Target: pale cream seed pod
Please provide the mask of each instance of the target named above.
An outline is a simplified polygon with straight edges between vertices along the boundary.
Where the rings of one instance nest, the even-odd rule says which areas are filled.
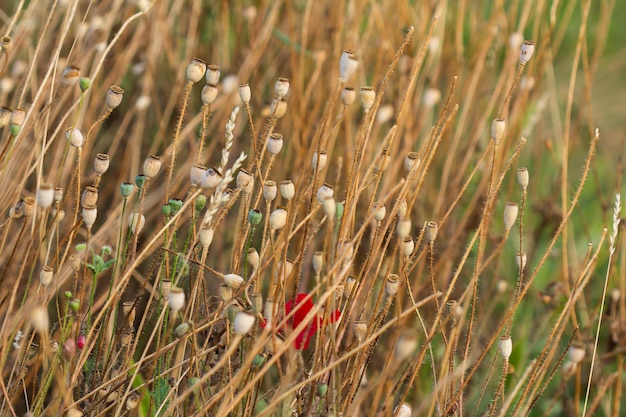
[[[535,45],[536,44],[532,41],[526,40],[522,43],[520,50],[520,63],[522,64],[526,64],[532,57],[534,53]]]
[[[26,217],[30,217],[35,213],[35,209],[36,203],[35,198],[31,197],[25,197],[23,200],[23,215]]]
[[[361,87],[359,96],[361,105],[366,113],[370,110],[374,103],[376,97],[376,93],[373,87],[369,86]]]
[[[353,76],[356,71],[358,67],[358,61],[354,52],[346,49],[342,53],[339,64],[339,77],[342,82],[346,82]]]
[[[318,156],[318,152],[314,152],[312,159],[312,165],[313,169],[317,169],[321,170],[325,168],[326,164],[327,164],[328,156],[326,151],[321,151]],[[319,168],[318,166],[319,163]]]
[[[384,204],[377,202],[373,205],[373,206],[372,210],[374,219],[378,222],[380,222],[385,218],[386,212],[386,208]]]
[[[244,281],[244,280],[240,275],[232,273],[228,274],[225,274],[223,278],[224,279],[224,283],[234,290],[236,290],[240,288]]]
[[[401,334],[398,338],[394,351],[395,360],[400,362],[405,360],[411,356],[415,352],[417,345],[417,339],[411,334]]]
[[[192,186],[197,186],[201,185],[202,182],[206,172],[206,168],[200,165],[193,165],[190,169],[190,182]]]
[[[510,337],[506,336],[502,337],[499,341],[499,351],[501,355],[505,361],[508,361],[512,352],[512,340]]]
[[[218,89],[217,85],[211,84],[206,84],[203,88],[202,92],[201,93],[201,98],[204,105],[209,105],[214,103],[217,97],[218,93]]]
[[[529,182],[529,172],[527,168],[526,167],[522,167],[517,169],[517,178],[518,182],[523,189],[524,190],[526,190],[528,186]]]
[[[163,280],[161,283],[161,294],[163,298],[163,299],[167,300],[169,297],[171,292],[172,286],[172,284],[170,280]]]
[[[505,134],[506,128],[506,121],[503,119],[497,118],[492,121],[491,130],[491,136],[492,138],[496,143],[503,139]]]
[[[415,247],[415,243],[411,237],[407,236],[403,238],[401,246],[402,254],[407,257],[411,255],[413,252]]]
[[[249,248],[247,252],[247,261],[254,271],[255,270],[257,269],[260,263],[260,257],[258,251],[254,248]]]
[[[201,80],[205,75],[206,70],[207,66],[206,62],[198,58],[194,58],[188,65],[186,73],[187,79],[188,82],[195,83]]]
[[[83,206],[82,213],[83,222],[88,229],[91,229],[95,222],[97,217],[97,207],[95,206]]]
[[[279,230],[283,228],[286,224],[287,216],[287,212],[283,207],[278,207],[274,209],[270,215],[270,228],[273,230]]]
[[[220,297],[222,301],[222,302],[227,303],[231,301],[233,297],[233,292],[234,294],[233,288],[232,288],[226,284],[221,284],[220,287]]]
[[[200,229],[198,236],[200,242],[204,249],[205,248],[209,248],[212,242],[214,234],[214,229],[210,227],[203,225]]]
[[[290,84],[290,82],[288,78],[279,77],[275,84],[275,93],[277,97],[282,98],[286,96],[289,90]]]
[[[143,166],[143,174],[149,178],[153,178],[159,173],[162,163],[160,159],[160,156],[156,155],[152,155],[145,159]]]
[[[106,94],[105,101],[106,107],[111,110],[113,110],[119,106],[123,100],[124,90],[120,87],[116,85],[112,85],[109,89]]]
[[[80,68],[73,65],[68,65],[64,70],[62,74],[61,81],[64,86],[71,86],[75,84],[79,81],[80,75]]]
[[[78,148],[82,146],[84,142],[84,139],[82,134],[80,130],[76,128],[68,128],[66,131],[66,138],[69,142],[72,147]]]
[[[220,75],[220,71],[219,66],[215,65],[208,65],[206,72],[206,82],[209,84],[216,85],[219,83]]]
[[[563,363],[562,368],[562,372],[563,376],[566,380],[572,377],[575,373],[578,367],[578,365],[568,360]]]
[[[365,338],[367,334],[367,324],[363,321],[355,321],[354,324],[355,335],[358,343],[361,343]]]
[[[239,95],[241,100],[245,105],[249,105],[251,98],[251,89],[248,83],[244,83],[239,85]]]
[[[281,150],[283,146],[283,137],[281,134],[277,133],[272,133],[269,138],[266,145],[268,152],[272,155],[277,155]]]
[[[136,409],[139,404],[141,397],[138,392],[132,391],[128,396],[126,400],[125,406],[127,411],[130,411]]]
[[[294,197],[295,193],[295,187],[292,181],[290,180],[284,180],[281,182],[280,189],[281,195],[284,199],[289,201],[290,200]]]
[[[254,184],[254,177],[251,173],[244,169],[241,169],[237,175],[236,182],[237,188],[241,190],[245,194],[249,194],[252,192]]]
[[[513,32],[509,37],[508,43],[510,48],[515,51],[519,51],[524,40],[523,34],[519,32]]]
[[[344,87],[341,93],[341,100],[344,106],[348,106],[352,104],[355,101],[356,97],[356,92],[354,88],[352,87]]]
[[[276,197],[278,192],[278,188],[274,180],[266,180],[263,186],[263,196],[266,201],[269,202],[273,201]]]
[[[568,348],[568,356],[569,360],[575,364],[579,363],[584,359],[585,355],[585,346],[581,344],[575,343]]]
[[[394,114],[394,109],[393,105],[389,104],[385,104],[385,105],[380,106],[376,114],[376,119],[378,123],[382,124],[387,122],[392,119],[392,118]]]
[[[182,309],[185,303],[185,293],[181,288],[177,287],[171,287],[168,299],[167,297],[169,307],[173,312],[177,312]]]
[[[0,38],[0,49],[3,53],[7,55],[10,54],[13,49],[14,44],[12,38],[9,36],[4,36]]]
[[[255,318],[254,314],[245,311],[241,311],[236,314],[233,324],[233,329],[236,334],[243,336],[249,333],[253,326],[255,322]]]
[[[210,168],[206,170],[206,171],[201,184],[202,188],[207,189],[211,189],[215,187],[220,183],[223,178],[223,176],[220,171],[216,168]]]
[[[48,287],[51,283],[54,275],[54,271],[53,270],[50,266],[47,265],[42,268],[40,272],[39,280],[40,278],[40,284],[44,287]]]
[[[9,124],[12,125],[22,126],[24,123],[26,116],[26,112],[22,109],[17,109],[13,110],[10,117]]]
[[[325,214],[330,221],[333,221],[336,213],[336,202],[334,198],[332,197],[326,197],[322,203],[322,207]]]
[[[47,334],[49,329],[50,321],[49,316],[47,310],[43,307],[39,306],[34,308],[30,314],[31,324],[33,328],[37,333],[42,334]]]
[[[421,161],[417,152],[410,152],[405,158],[404,162],[404,166],[407,173],[410,173],[412,169],[417,169],[419,166]]]
[[[324,260],[324,252],[322,251],[316,251],[313,256],[312,263],[312,265],[313,269],[317,275],[321,274],[322,268],[323,270]]]
[[[525,251],[521,251],[516,253],[516,263],[518,267],[518,268],[523,270],[525,268],[527,261],[527,255]]]
[[[397,213],[397,217],[401,219],[405,217],[407,213],[408,209],[408,204],[406,200],[407,199],[403,199],[398,205]]]
[[[143,229],[145,225],[145,221],[146,221],[145,217],[143,214],[135,213],[131,213],[128,218],[128,221],[130,229],[133,234],[139,234]]]
[[[318,190],[316,195],[317,199],[320,204],[324,204],[323,203],[325,199],[334,197],[334,189],[331,185],[324,183]]]
[[[396,226],[396,233],[399,238],[404,238],[410,235],[411,227],[411,221],[410,219],[405,217],[406,218],[399,219]]]
[[[426,226],[426,237],[427,241],[431,244],[436,240],[438,233],[438,226],[437,222],[433,221],[429,221]]]
[[[386,278],[385,283],[384,290],[385,288],[385,294],[388,296],[392,296],[396,295],[400,287],[400,279],[398,275],[396,274],[388,274]]]
[[[422,101],[423,105],[427,108],[431,108],[437,104],[441,99],[441,91],[435,88],[429,87],[424,92],[422,97]]]
[[[508,282],[504,279],[499,279],[496,286],[496,290],[498,294],[504,294],[508,290],[509,286]]]
[[[505,228],[507,232],[511,230],[517,219],[519,211],[519,207],[517,203],[508,202],[505,206],[503,219]]]
[[[236,74],[232,74],[225,76],[222,81],[222,90],[226,96],[235,93],[237,90],[240,83],[238,78]]]
[[[108,169],[110,165],[110,158],[108,154],[100,153],[99,152],[94,160],[94,171],[95,171],[97,175],[102,175],[107,172]]]
[[[293,271],[294,266],[293,262],[287,260],[283,268],[283,261],[278,262],[276,273],[274,278],[276,283],[284,283],[289,276],[290,276]]]
[[[77,408],[72,406],[66,413],[66,417],[83,417],[84,413]]]
[[[42,183],[38,189],[36,195],[36,200],[38,207],[43,208],[41,209],[46,209],[52,205],[54,201],[54,189],[52,185],[48,183]]]
[[[92,186],[87,186],[83,191],[82,195],[81,196],[81,205],[84,206],[94,206],[97,204],[98,198],[99,192],[98,194],[98,189]]]
[[[63,191],[62,187],[58,186],[60,187],[56,187],[54,193],[54,199],[55,203],[60,203],[63,197]]]
[[[282,98],[280,99],[274,99],[271,104],[270,107],[270,111],[273,116],[277,119],[279,119],[283,117],[286,113],[287,109],[287,104],[286,99]]]
[[[412,413],[412,408],[409,404],[405,403],[404,403],[397,405],[394,411],[393,415],[397,417],[411,417]]]

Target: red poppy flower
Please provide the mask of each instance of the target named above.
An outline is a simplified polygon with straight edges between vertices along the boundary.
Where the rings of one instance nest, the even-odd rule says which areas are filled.
[[[297,309],[289,323],[291,328],[294,329],[298,327],[307,317],[309,313],[315,306],[309,294],[303,293],[296,294],[295,305]],[[308,348],[310,340],[313,336],[323,325],[323,316],[316,315],[307,327],[300,331],[295,341],[295,347],[299,350],[303,350]],[[335,322],[340,318],[341,314],[340,310],[336,310],[329,315],[328,322],[331,323]],[[288,316],[294,308],[292,299],[285,304],[285,312]],[[265,323],[264,321],[260,323],[261,327],[265,327]]]

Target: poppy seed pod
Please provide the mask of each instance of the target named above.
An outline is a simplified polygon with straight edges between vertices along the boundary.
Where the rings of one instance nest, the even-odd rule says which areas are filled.
[[[339,67],[339,77],[342,82],[347,82],[354,74],[358,66],[358,61],[354,52],[350,50],[344,50],[340,58]]]
[[[276,197],[277,196],[278,188],[274,180],[266,180],[263,187],[263,196],[265,200],[269,202],[273,201]]]
[[[282,118],[285,114],[287,109],[287,104],[286,100],[283,98],[281,99],[274,99],[271,104],[270,107],[270,111],[273,116],[277,119],[278,119]]]
[[[214,229],[206,226],[202,226],[198,234],[199,240],[203,248],[208,248],[211,244],[213,239],[214,233]]]
[[[287,212],[283,207],[278,207],[271,212],[270,219],[270,226],[272,230],[280,230],[285,226],[287,218]]]
[[[325,199],[334,197],[334,191],[333,187],[327,184],[323,184],[318,190],[316,196],[317,194],[317,199],[320,204],[323,204]]]
[[[294,266],[294,265],[291,261],[287,260],[283,268],[283,260],[278,263],[276,272],[275,277],[275,282],[284,283],[287,278],[288,277],[289,277],[293,270]]]
[[[36,200],[37,204],[40,208],[45,209],[51,206],[54,200],[54,189],[52,185],[48,183],[42,183],[37,191],[36,196]]]
[[[413,240],[409,235],[402,239],[401,248],[403,255],[408,257],[412,254],[415,247],[415,244]]]
[[[155,155],[151,155],[151,156],[145,159],[143,166],[143,172],[145,176],[149,178],[153,178],[157,175],[160,170],[162,163],[159,156]]]
[[[249,248],[247,252],[247,261],[253,269],[254,271],[258,268],[260,261],[260,257],[258,251],[254,248]]]
[[[363,321],[356,321],[354,324],[355,335],[357,339],[357,340],[360,344],[365,338],[367,334],[367,324]]]
[[[255,322],[255,318],[254,314],[245,311],[241,311],[236,314],[233,324],[233,329],[236,334],[243,336],[250,332]]]
[[[411,220],[408,218],[402,218],[404,219],[399,219],[396,226],[396,234],[397,234],[399,238],[404,238],[408,236],[409,236],[411,229]]]
[[[277,155],[281,150],[283,146],[283,137],[281,134],[277,133],[272,133],[269,138],[267,142],[267,148],[268,152],[272,155]]]
[[[376,93],[373,87],[369,86],[365,86],[360,88],[360,102],[365,112],[369,111],[373,105],[376,97]]]
[[[82,134],[79,129],[75,128],[68,128],[66,131],[66,138],[70,143],[72,146],[77,148],[82,146],[84,142],[84,139]]]
[[[206,72],[206,81],[207,83],[212,85],[216,85],[219,83],[220,75],[220,71],[219,66],[215,65],[208,65]]]
[[[71,86],[77,83],[80,77],[80,69],[74,65],[70,65],[63,70],[61,81],[64,86]]]
[[[121,103],[123,99],[124,91],[120,86],[112,85],[107,92],[105,100],[106,107],[111,110],[117,108]]]
[[[180,288],[176,287],[171,287],[169,292],[168,303],[169,308],[174,312],[181,310],[185,303],[185,295],[184,291]]]
[[[576,364],[580,363],[584,358],[585,354],[585,349],[584,345],[580,344],[572,344],[568,349],[568,357],[570,361]]]
[[[81,202],[82,206],[92,206],[96,205],[98,198],[98,189],[92,186],[89,186],[84,189],[82,194],[81,197]]]
[[[275,86],[275,93],[277,97],[282,98],[286,96],[289,90],[289,79],[281,77],[276,81]]]
[[[226,284],[221,284],[220,287],[220,297],[222,301],[222,302],[227,303],[231,301],[233,297],[233,289]]]
[[[534,53],[535,45],[536,44],[532,41],[526,40],[522,43],[520,50],[520,63],[522,64],[526,64],[532,57]]]
[[[95,171],[97,175],[102,175],[107,172],[108,169],[110,165],[110,158],[108,154],[100,153],[99,153],[94,160],[94,171]]]
[[[83,206],[82,213],[82,214],[83,221],[85,225],[89,230],[93,225],[97,217],[97,210],[96,206]]]
[[[216,85],[210,84],[206,84],[203,88],[203,89],[201,93],[201,97],[203,104],[208,105],[213,104],[215,101],[217,97],[218,93],[218,88]]]
[[[431,87],[426,89],[422,97],[422,102],[426,108],[430,108],[437,104],[440,101],[441,97],[441,92],[437,89]]]
[[[512,203],[510,202],[505,205],[503,220],[504,218],[504,225],[507,232],[511,230],[516,221],[519,212],[519,208],[517,203]]]
[[[351,104],[355,101],[356,97],[356,92],[354,88],[350,87],[344,87],[341,94],[341,100],[344,106],[347,106]]]
[[[417,169],[419,166],[421,161],[417,152],[410,152],[405,158],[404,164],[406,172],[410,173],[413,168]]]
[[[326,165],[328,159],[327,154],[325,151],[321,151],[318,156],[318,152],[314,152],[312,159],[312,165],[313,169],[314,169],[318,168],[318,163],[319,165],[319,170],[323,170]]]
[[[205,189],[210,189],[216,187],[220,182],[224,178],[217,168],[210,168],[206,170],[203,178],[201,186]]]
[[[192,186],[197,186],[201,184],[206,172],[206,168],[202,166],[198,165],[193,165],[190,170],[190,182]]]
[[[20,109],[16,109],[11,112],[10,120],[9,118],[9,124],[12,125],[22,126],[24,122],[26,117],[26,113],[24,110]]]
[[[286,200],[290,200],[294,197],[295,193],[295,187],[292,181],[290,180],[283,180],[281,183],[280,188],[281,196]]]
[[[395,360],[402,361],[410,357],[414,353],[417,346],[417,339],[411,334],[401,334],[398,339],[394,351]]]
[[[187,68],[186,74],[188,82],[195,83],[199,81],[204,77],[207,67],[206,62],[198,58],[194,58],[189,64]]]
[[[504,360],[508,361],[512,352],[512,341],[510,337],[502,337],[499,342],[499,349],[500,353]]]
[[[527,261],[527,255],[525,251],[520,251],[522,252],[517,252],[516,257],[516,263],[519,269],[524,269],[526,265]]]
[[[47,333],[49,329],[50,322],[48,313],[46,309],[42,307],[37,307],[32,310],[30,317],[31,324],[35,331],[41,334]]]
[[[386,277],[384,289],[385,289],[385,294],[388,296],[394,296],[398,291],[400,287],[400,279],[398,275],[394,274],[390,274]]]
[[[250,103],[251,97],[251,91],[250,87],[248,83],[244,83],[239,85],[239,95],[242,102],[247,105]]]
[[[43,287],[48,287],[52,281],[54,273],[52,268],[51,267],[46,265],[42,269],[40,273],[40,282]]]
[[[331,220],[335,220],[334,219],[336,212],[336,203],[333,197],[326,197],[322,203],[322,207],[326,216]]]
[[[503,139],[505,133],[506,127],[506,123],[504,119],[497,118],[492,121],[491,130],[491,136],[496,143]]]
[[[128,218],[128,220],[129,226],[133,234],[139,234],[142,230],[145,224],[146,219],[144,215],[143,214],[135,213],[131,213]]]
[[[240,288],[244,281],[244,279],[239,275],[232,273],[224,275],[223,280],[224,278],[224,283],[234,290],[236,290]]]
[[[249,172],[241,168],[237,176],[236,183],[238,189],[242,190],[243,193],[248,194],[252,193],[254,182],[254,176]]]
[[[373,207],[372,210],[374,218],[377,222],[381,222],[384,218],[386,214],[386,208],[384,204],[376,202]]]
[[[394,409],[394,416],[399,417],[411,417],[412,413],[412,408],[408,403],[403,403],[399,405]]]
[[[382,123],[380,124],[390,121],[394,114],[394,109],[393,105],[389,104],[385,104],[387,105],[380,106],[377,112],[376,117],[377,122]]]
[[[438,225],[437,223],[433,221],[429,221],[426,226],[426,236],[427,240],[431,245],[436,240],[438,232]]]
[[[0,48],[4,53],[8,55],[12,51],[13,47],[13,41],[11,37],[9,36],[3,36],[0,40]]]
[[[324,261],[324,253],[321,251],[316,251],[313,256],[312,262],[312,266],[315,273],[319,275],[321,272],[323,267]]]
[[[408,204],[405,198],[399,203],[397,211],[397,216],[400,220],[401,219],[405,217],[408,210]]]
[[[524,190],[526,190],[529,183],[529,172],[527,168],[523,167],[517,169],[517,178],[518,182]]]

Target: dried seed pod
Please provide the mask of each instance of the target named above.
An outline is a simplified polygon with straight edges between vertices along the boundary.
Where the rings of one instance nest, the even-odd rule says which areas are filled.
[[[93,224],[94,224],[97,217],[97,207],[95,206],[83,206],[82,213],[83,222],[88,229],[92,228]]]
[[[108,154],[100,153],[99,152],[94,160],[94,171],[95,171],[97,175],[102,175],[107,172],[108,169],[110,164],[110,158]]]
[[[282,98],[286,96],[289,90],[289,83],[290,85],[289,79],[281,77],[276,81],[275,86],[275,93],[277,97]]]
[[[504,225],[507,232],[511,230],[516,221],[519,212],[519,208],[517,203],[508,202],[505,206],[503,220],[504,218]]]
[[[124,91],[120,86],[112,85],[107,92],[105,100],[106,107],[110,110],[113,110],[118,107],[121,103],[123,99]]]
[[[356,71],[358,67],[358,61],[354,52],[350,50],[344,50],[342,53],[339,64],[339,77],[342,82],[346,82],[353,76]]]
[[[396,233],[399,238],[404,238],[408,236],[409,236],[411,229],[411,220],[408,218],[403,218],[399,220],[398,221],[396,227]]]
[[[376,97],[376,93],[373,87],[365,86],[360,88],[360,101],[363,108],[366,113],[370,110],[374,103]]]
[[[281,150],[283,146],[283,137],[281,134],[277,133],[272,133],[269,138],[266,145],[268,152],[272,155],[277,155]]]
[[[195,83],[199,81],[204,77],[207,67],[206,62],[198,58],[194,58],[188,65],[186,74],[188,82]]]
[[[200,165],[193,165],[190,169],[190,182],[192,186],[200,186],[206,173],[206,168]]]
[[[512,352],[512,341],[510,337],[506,336],[507,337],[502,337],[499,342],[499,351],[501,355],[505,361],[508,361]]]
[[[386,277],[384,289],[385,289],[385,294],[388,296],[394,296],[398,291],[400,287],[400,279],[398,275],[396,274],[388,274],[387,279]]]
[[[185,302],[185,295],[184,291],[180,288],[176,287],[172,287],[170,290],[168,300],[168,305],[173,312],[177,312],[184,306]]]
[[[206,72],[206,80],[208,84],[217,85],[219,82],[220,75],[220,71],[219,66],[215,65],[208,65]]]
[[[265,200],[269,202],[273,201],[276,197],[277,196],[278,188],[274,180],[266,180],[263,187],[263,196]]]
[[[149,178],[153,178],[157,175],[160,170],[162,163],[160,159],[160,156],[156,155],[152,155],[145,159],[143,166],[143,172],[145,176]]]
[[[82,134],[80,130],[76,128],[68,128],[66,131],[66,138],[70,143],[72,147],[78,148],[82,146],[84,142],[84,139]]]
[[[526,64],[532,57],[534,53],[535,45],[536,44],[532,41],[526,40],[522,43],[520,50],[520,63],[522,64]]]
[[[204,105],[209,105],[214,103],[217,97],[218,93],[218,89],[217,85],[211,84],[206,84],[203,88],[202,92],[201,93],[201,98]]]
[[[239,95],[241,100],[244,104],[249,105],[251,98],[251,91],[250,87],[248,83],[244,83],[239,85]]]
[[[518,182],[524,190],[526,190],[529,183],[529,172],[527,168],[523,167],[517,169],[517,178]]]
[[[287,218],[287,212],[283,207],[278,207],[273,210],[270,216],[270,226],[272,230],[280,230],[285,226]]]
[[[223,280],[224,278],[224,283],[233,289],[236,290],[240,288],[244,281],[244,280],[240,275],[232,273],[224,275]]]
[[[491,136],[496,143],[503,139],[506,129],[506,123],[504,119],[497,118],[492,121],[491,130]]]
[[[255,322],[255,318],[254,314],[245,311],[241,311],[236,314],[233,324],[233,329],[237,335],[245,335],[250,332]]]
[[[223,178],[223,176],[220,171],[216,168],[210,168],[206,170],[203,178],[201,186],[205,189],[210,189],[216,187],[220,183]]]
[[[351,104],[355,101],[356,97],[356,91],[351,87],[344,87],[341,94],[341,99],[344,106],[347,106]]]
[[[433,221],[429,221],[427,224],[426,229],[426,236],[427,240],[431,245],[436,240],[438,233],[438,225],[437,223]]]
[[[54,200],[54,189],[52,185],[48,183],[42,183],[37,191],[36,198],[37,205],[42,209],[46,209],[51,206]]]

